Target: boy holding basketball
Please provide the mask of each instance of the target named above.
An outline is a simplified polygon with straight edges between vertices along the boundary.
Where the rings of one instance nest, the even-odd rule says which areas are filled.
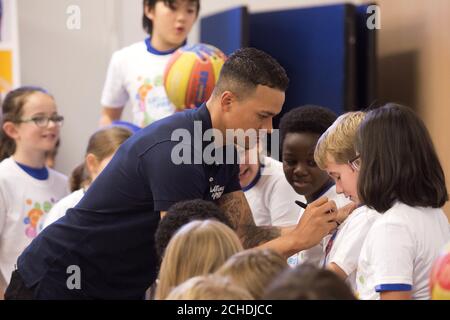
[[[163,83],[163,75],[167,62],[175,51],[180,47],[185,44],[188,34],[196,20],[200,9],[200,0],[143,0],[143,26],[149,37],[143,41],[124,48],[114,53],[109,66],[101,100],[103,106],[100,125],[105,126],[120,119],[125,105],[130,101],[133,109],[133,124],[144,127],[153,122],[172,114],[176,109],[167,97]]]

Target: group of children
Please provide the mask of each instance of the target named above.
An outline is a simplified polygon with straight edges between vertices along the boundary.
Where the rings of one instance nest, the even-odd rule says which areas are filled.
[[[314,106],[305,106],[293,109],[284,116],[280,124],[283,165],[271,165],[272,172],[263,178],[266,158],[261,155],[257,164],[251,165],[248,161],[241,164],[241,182],[256,221],[278,221],[284,205],[288,207],[302,196],[309,203],[324,195],[335,201],[342,212],[338,216],[338,227],[318,245],[286,260],[271,251],[259,249],[242,250],[220,213],[215,215],[201,214],[184,221],[189,224],[172,233],[167,249],[158,251],[164,257],[157,284],[166,293],[157,295],[156,299],[249,299],[242,289],[256,299],[430,299],[429,284],[431,268],[440,251],[450,239],[449,221],[441,208],[448,199],[444,175],[428,132],[423,123],[413,111],[404,106],[389,104],[368,112],[349,112],[337,118],[332,112],[325,108]],[[284,171],[286,179],[298,195],[278,194],[279,171]],[[194,233],[203,228],[212,230],[209,240],[206,234],[194,244],[187,241],[195,239]],[[284,225],[295,224],[303,212],[298,207],[295,219],[286,214]],[[279,211],[270,211],[271,205],[270,194],[280,200]],[[185,204],[181,204],[177,215],[183,216]],[[163,218],[160,227],[164,228],[166,222]],[[283,202],[283,195],[292,201]],[[189,256],[199,257],[189,260]]]
[[[255,164],[241,163],[239,178],[257,225],[288,227],[297,224],[304,210],[295,202],[308,204],[324,196],[334,201],[339,210],[336,230],[322,240],[320,244],[286,259],[269,250],[256,249],[244,250],[229,220],[214,203],[198,200],[182,202],[173,206],[161,221],[155,236],[160,263],[158,279],[148,291],[148,298],[169,299],[429,299],[429,272],[439,251],[450,239],[449,223],[441,208],[448,199],[444,174],[429,135],[422,121],[409,108],[390,104],[368,112],[351,112],[338,117],[329,109],[316,106],[302,106],[286,113],[280,123],[281,162],[258,153],[258,160]],[[10,92],[2,102],[2,125],[0,137],[0,297],[8,284],[18,256],[41,230],[57,220],[80,201],[89,186],[106,166],[120,145],[134,133],[121,125],[109,125],[118,120],[126,103],[132,101],[136,125],[142,127],[175,111],[163,92],[162,75],[165,64],[175,50],[183,44],[198,15],[200,0],[144,0],[143,26],[152,37],[118,52],[112,57],[102,98],[103,109],[101,123],[108,126],[95,132],[89,140],[83,164],[74,170],[70,181],[63,175],[46,166],[47,155],[55,150],[64,118],[58,114],[55,100],[46,90],[35,87],[23,87]]]

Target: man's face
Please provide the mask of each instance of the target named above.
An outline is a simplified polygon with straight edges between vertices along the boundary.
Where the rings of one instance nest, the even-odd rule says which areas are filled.
[[[261,134],[261,130],[266,130],[269,134],[272,130],[272,121],[274,116],[280,113],[285,100],[285,93],[278,89],[274,89],[266,86],[258,85],[255,90],[248,95],[239,98],[235,97],[229,104],[223,105],[223,109],[222,119],[224,124],[227,129],[241,129],[241,132],[235,132],[235,143],[247,149],[253,148],[258,141],[262,138]],[[245,136],[245,131],[250,130],[254,132],[255,139],[249,139],[250,135]]]

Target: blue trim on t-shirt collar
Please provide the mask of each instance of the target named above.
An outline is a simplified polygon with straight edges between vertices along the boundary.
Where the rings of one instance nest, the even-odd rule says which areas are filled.
[[[311,202],[312,202],[320,198],[321,197],[331,189],[335,184],[334,182],[329,180],[323,187],[321,192],[316,195],[315,196],[312,200]]]
[[[410,291],[412,290],[412,286],[408,284],[383,284],[375,286],[375,290],[376,292],[393,291]]]
[[[146,47],[148,52],[157,55],[162,55],[160,56],[172,54],[173,53],[181,47],[185,45],[186,44],[186,40],[180,47],[177,47],[177,48],[165,51],[162,51],[158,50],[151,45],[151,38],[149,37],[145,39],[145,41]]]
[[[261,167],[262,169],[263,165],[260,165],[258,169],[257,175],[255,177],[250,183],[249,185],[243,188],[242,189],[243,192],[245,192],[253,188],[259,181],[261,177],[261,171],[262,173]]]
[[[16,161],[16,164],[29,175],[34,178],[38,180],[47,180],[49,175],[48,169],[45,167],[37,169],[21,164]]]

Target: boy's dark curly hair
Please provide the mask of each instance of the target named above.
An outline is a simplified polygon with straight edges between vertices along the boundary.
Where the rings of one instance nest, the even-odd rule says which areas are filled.
[[[177,203],[170,207],[165,217],[160,222],[155,235],[155,247],[161,262],[165,251],[165,250],[171,238],[179,228],[192,221],[197,220],[201,220],[214,219],[225,224],[229,227],[232,228],[231,222],[222,210],[212,202],[200,199],[196,199]]]
[[[280,145],[282,147],[285,136],[289,133],[312,133],[322,135],[334,122],[337,118],[337,115],[332,111],[330,109],[319,106],[311,105],[306,105],[295,108],[284,114],[280,122],[279,128],[280,130]]]

